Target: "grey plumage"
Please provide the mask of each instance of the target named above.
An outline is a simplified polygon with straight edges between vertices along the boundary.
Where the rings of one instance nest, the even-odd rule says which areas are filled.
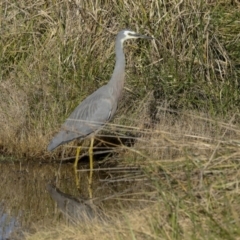
[[[108,84],[101,87],[89,96],[77,106],[62,126],[60,131],[52,140],[48,146],[48,150],[51,151],[60,145],[67,143],[75,139],[83,139],[91,136],[89,151],[89,161],[90,165],[88,190],[90,200],[92,197],[92,186],[93,164],[93,152],[94,134],[102,128],[106,122],[108,122],[113,116],[116,111],[119,100],[123,89],[125,70],[125,56],[123,50],[123,44],[125,40],[133,38],[147,38],[151,39],[151,37],[141,35],[129,30],[122,30],[117,35],[115,48],[116,58],[116,62],[112,76]],[[81,146],[77,147],[77,148],[74,166],[76,185],[79,190],[80,186],[78,174],[78,163]]]
[[[52,140],[48,146],[48,152],[53,150],[60,145],[64,144],[78,138],[82,139],[93,133],[95,133],[103,127],[105,123],[109,121],[113,116],[116,111],[119,99],[121,95],[124,83],[125,67],[125,58],[123,50],[123,42],[128,39],[135,38],[147,38],[151,39],[151,37],[140,35],[132,31],[128,30],[123,30],[118,33],[116,40],[115,50],[116,56],[116,62],[114,70],[111,78],[109,82],[105,85],[101,87],[89,96],[76,107],[69,117],[62,126],[60,131]]]
[[[48,147],[48,150],[51,151],[60,145],[71,141],[78,138],[84,138],[94,132],[101,129],[105,122],[107,122],[112,116],[116,110],[117,105],[111,103],[111,93],[109,93],[110,88],[105,85],[96,91],[91,95],[86,98],[80,105],[76,107],[69,117],[62,126],[61,130],[52,140]]]

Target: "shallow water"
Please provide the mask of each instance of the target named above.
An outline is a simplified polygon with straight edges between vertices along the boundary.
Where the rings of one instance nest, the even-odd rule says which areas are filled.
[[[13,239],[20,238],[19,232],[30,232],[35,231],[38,226],[51,226],[65,220],[62,215],[56,208],[56,204],[51,198],[46,190],[46,185],[50,182],[54,184],[63,192],[77,197],[88,198],[88,172],[80,172],[80,178],[81,192],[78,191],[75,184],[75,180],[71,163],[62,164],[58,163],[40,163],[26,162],[24,163],[18,162],[0,163],[0,202],[4,202],[5,211],[0,214],[0,218],[1,222],[5,222],[5,234],[9,234],[15,228],[17,233]],[[136,184],[139,184],[139,182],[129,184],[127,181],[119,181],[118,177],[120,173],[114,173],[108,174],[104,171],[95,171],[93,178],[93,198],[102,198],[101,203],[105,210],[115,210],[120,207],[119,200],[126,193],[130,193],[139,188]],[[80,168],[87,169],[88,163],[80,166]],[[3,227],[4,223],[0,223],[0,231],[3,231]],[[113,182],[115,176],[118,180]],[[124,204],[126,207],[126,197]],[[142,183],[138,186],[142,187]],[[120,175],[123,175],[122,170]],[[110,181],[104,181],[108,179]]]
[[[5,212],[5,210],[3,206],[0,206],[0,240],[10,239],[11,234],[18,228],[18,224],[17,219],[18,218],[10,216],[9,214]]]
[[[74,195],[78,194],[74,184],[71,164],[65,164],[59,170],[59,164],[40,164],[26,163],[24,164],[15,162],[15,163],[0,164],[0,201],[4,203],[4,207],[0,213],[0,234],[2,231],[2,239],[6,239],[14,227],[16,230],[16,223],[18,222],[19,227],[27,231],[32,228],[33,225],[42,225],[50,221],[52,222],[53,218],[57,216],[54,202],[51,199],[46,190],[46,184],[50,182],[57,183],[60,188],[64,191]]]

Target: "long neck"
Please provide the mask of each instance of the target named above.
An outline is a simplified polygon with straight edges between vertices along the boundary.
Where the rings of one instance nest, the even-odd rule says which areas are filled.
[[[125,70],[125,56],[123,50],[123,43],[118,38],[116,41],[115,49],[116,57],[116,61],[113,73],[111,78],[109,82],[109,86],[110,84],[118,96],[119,97],[122,91],[124,82]]]

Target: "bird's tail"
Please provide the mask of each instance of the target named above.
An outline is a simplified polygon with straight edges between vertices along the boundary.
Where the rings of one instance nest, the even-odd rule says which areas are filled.
[[[48,146],[47,150],[50,151],[54,150],[56,148],[61,145],[71,141],[74,139],[76,139],[78,136],[78,134],[74,132],[66,131],[63,130],[59,132],[52,140]]]

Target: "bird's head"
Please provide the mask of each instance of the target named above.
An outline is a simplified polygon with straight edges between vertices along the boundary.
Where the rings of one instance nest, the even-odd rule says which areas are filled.
[[[125,40],[132,39],[142,38],[147,39],[152,39],[154,38],[144,35],[142,35],[133,31],[125,29],[126,30],[123,30],[119,32],[117,37],[121,40],[122,44]]]

